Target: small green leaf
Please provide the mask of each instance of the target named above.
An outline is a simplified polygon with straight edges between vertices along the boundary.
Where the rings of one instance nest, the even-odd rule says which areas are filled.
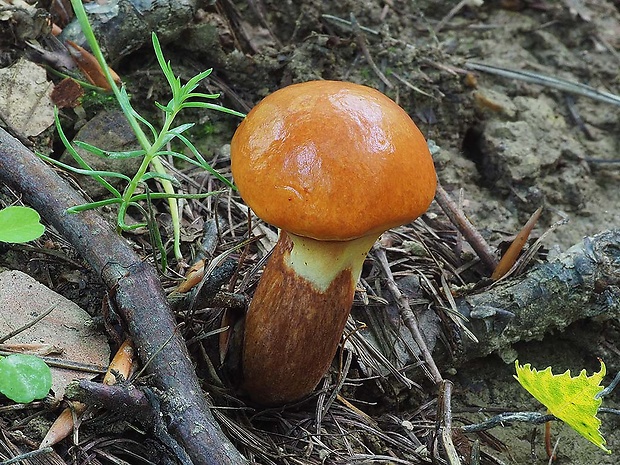
[[[206,78],[212,73],[213,69],[212,68],[204,71],[196,75],[189,80],[184,86],[187,91],[190,92],[198,86],[199,82]],[[217,94],[205,94],[210,96],[206,98],[219,98],[220,94],[216,93]]]
[[[549,412],[567,424],[581,435],[606,452],[611,453],[605,446],[606,442],[599,430],[601,422],[596,416],[602,400],[596,396],[604,389],[600,384],[606,372],[605,364],[601,361],[601,370],[589,377],[583,369],[578,376],[572,378],[569,370],[559,375],[554,375],[550,366],[541,372],[531,367],[530,363],[520,366],[517,359],[515,364],[517,374],[515,378],[531,395],[548,408]]]
[[[194,123],[188,123],[180,125],[174,128],[169,129],[169,133],[173,134],[175,136],[180,134],[191,128],[196,124]]]
[[[180,183],[173,176],[166,173],[146,172],[140,179],[141,182],[145,182],[151,179],[155,179],[166,180],[173,184],[176,187],[180,187]]]
[[[45,228],[40,222],[40,215],[33,209],[28,207],[16,206],[10,206],[0,211],[0,242],[17,243],[21,243],[31,241],[40,237],[44,233]]]
[[[76,146],[85,150],[91,153],[96,156],[104,158],[115,159],[122,159],[142,157],[146,154],[144,150],[125,151],[110,151],[104,150],[85,142],[77,140],[73,141]]]
[[[48,393],[52,385],[52,380],[51,371],[44,361],[37,357],[30,355],[18,354],[14,354],[0,359],[0,393],[4,394],[7,398],[19,403],[28,403],[36,399],[44,398]]]

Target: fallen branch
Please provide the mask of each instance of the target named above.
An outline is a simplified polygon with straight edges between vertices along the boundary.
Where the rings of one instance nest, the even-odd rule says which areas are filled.
[[[552,261],[538,265],[522,275],[512,279],[501,281],[480,293],[457,300],[459,311],[470,320],[468,326],[478,339],[478,344],[464,340],[464,349],[460,357],[467,360],[509,347],[516,342],[542,338],[550,330],[561,330],[578,320],[603,315],[612,318],[620,316],[620,230],[611,230],[586,238]]]
[[[182,337],[175,329],[176,324],[155,270],[135,254],[127,242],[96,212],[88,211],[78,214],[66,213],[68,207],[85,203],[84,199],[47,165],[6,132],[0,128],[0,181],[22,193],[24,201],[32,206],[68,240],[80,254],[103,279],[115,300],[119,311],[125,320],[141,361],[150,361],[147,369],[153,383],[163,394],[160,400],[163,414],[169,420],[168,430],[185,449],[194,464],[241,464],[247,462],[223,434],[209,410],[209,403],[199,384]]]
[[[188,456],[186,451],[169,435],[160,410],[160,403],[150,388],[143,388],[145,392],[135,386],[127,384],[108,385],[87,380],[79,380],[70,384],[66,392],[66,397],[84,404],[101,406],[108,410],[127,419],[137,420],[165,445],[169,451],[176,459],[180,465],[192,465],[192,461]]]

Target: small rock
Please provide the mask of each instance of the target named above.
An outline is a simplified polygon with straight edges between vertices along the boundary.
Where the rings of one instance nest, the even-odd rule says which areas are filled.
[[[52,307],[52,311],[40,321],[6,341],[7,344],[39,344],[55,347],[62,350],[61,354],[51,354],[55,359],[73,361],[106,369],[110,358],[110,349],[105,335],[93,327],[92,320],[88,313],[74,303],[40,283],[25,273],[11,270],[0,273],[0,336],[4,336],[29,323]],[[74,379],[95,377],[93,373],[62,368],[52,367],[52,389],[57,399],[61,399],[64,394],[65,387]]]
[[[120,110],[115,110],[100,113],[85,124],[76,135],[75,139],[92,145],[107,151],[123,151],[136,150],[140,148],[131,127]],[[131,177],[136,173],[142,161],[141,157],[125,159],[108,159],[94,155],[82,149],[77,149],[78,153],[89,165],[93,170],[112,171],[124,174]],[[108,191],[92,177],[84,175],[76,177],[77,181],[93,200],[109,197]],[[62,162],[75,166],[78,165],[67,151],[61,157]],[[117,188],[124,185],[126,181],[116,178],[105,178],[108,182]]]

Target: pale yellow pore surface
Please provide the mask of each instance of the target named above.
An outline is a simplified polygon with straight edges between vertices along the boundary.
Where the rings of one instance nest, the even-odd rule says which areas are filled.
[[[289,265],[298,275],[311,283],[321,292],[325,292],[333,281],[343,270],[350,269],[353,280],[353,286],[355,286],[360,276],[363,263],[370,249],[378,238],[375,234],[347,241],[320,241],[288,233],[293,243],[293,248],[290,254]]]

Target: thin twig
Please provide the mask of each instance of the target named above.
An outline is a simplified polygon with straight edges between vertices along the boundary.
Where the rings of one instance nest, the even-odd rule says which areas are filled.
[[[588,140],[593,141],[595,139],[585,122],[576,108],[575,101],[572,95],[566,94],[565,97],[565,102],[570,115],[572,119],[575,124],[585,136]]]
[[[438,98],[424,91],[418,87],[410,83],[409,81],[402,77],[398,74],[393,71],[389,73],[392,76],[397,80],[413,91],[421,94],[430,98],[437,100],[439,100]],[[441,97],[445,95],[442,93],[440,93]]]
[[[0,344],[1,344],[13,337],[26,330],[30,328],[36,324],[52,312],[56,307],[59,303],[54,303],[45,311],[40,315],[31,321],[0,338]]]
[[[376,245],[375,250],[375,254],[386,276],[387,285],[398,305],[401,317],[412,335],[421,352],[423,358],[428,368],[431,379],[436,383],[440,383],[443,379],[435,363],[419,328],[416,315],[412,311],[407,298],[402,294],[395,281],[384,250]]]
[[[447,457],[447,461],[449,465],[462,465],[452,439],[452,424],[451,397],[453,385],[451,381],[444,379],[440,386],[438,405],[437,426],[438,436]]]
[[[66,262],[78,269],[83,269],[85,265],[84,264],[70,258],[62,250],[48,249],[43,248],[34,246],[27,244],[10,244],[9,246],[11,250],[14,250],[31,253],[50,256]],[[58,237],[53,240],[58,241],[62,240],[62,238]],[[50,230],[46,232],[52,233]]]
[[[541,424],[558,419],[554,415],[544,414],[537,412],[515,412],[513,413],[503,413],[477,424],[467,425],[461,427],[461,431],[464,433],[470,433],[488,430],[500,426],[505,426],[506,423],[517,422],[523,422],[535,424]]]
[[[352,29],[353,27],[352,22],[345,20],[345,19],[328,14],[324,14],[320,16],[322,18],[335,23]],[[378,36],[379,35],[379,31],[360,25],[358,25],[359,29],[367,33]]]
[[[477,2],[470,0],[461,0],[458,4],[453,7],[435,27],[434,30],[435,34],[439,33],[452,18],[462,9],[466,6],[470,4],[477,4],[481,5],[482,3],[481,1]]]
[[[604,397],[610,394],[616,387],[620,382],[620,372],[618,372],[610,384],[596,395],[595,397],[596,399]]]
[[[438,182],[435,199],[439,205],[446,214],[455,227],[462,233],[464,237],[477,254],[485,266],[490,270],[494,270],[497,265],[497,260],[491,248],[479,232],[474,227],[464,214],[458,208],[458,207],[441,185]]]
[[[620,65],[620,53],[605,39],[601,33],[596,33],[595,36],[596,40],[598,40],[608,51],[615,59],[618,65]]]
[[[598,409],[598,413],[606,413],[615,415],[620,416],[620,410],[610,408],[602,407]]]
[[[68,360],[45,356],[38,356],[48,365],[54,367],[89,373],[95,373],[100,374],[106,372],[107,367]],[[17,352],[0,350],[0,356],[8,356],[16,353]]]
[[[368,64],[375,73],[384,84],[391,90],[394,86],[391,82],[385,75],[378,67],[375,63],[368,49],[366,42],[366,38],[353,14],[351,14],[351,24],[354,35],[358,46],[362,52]]]

